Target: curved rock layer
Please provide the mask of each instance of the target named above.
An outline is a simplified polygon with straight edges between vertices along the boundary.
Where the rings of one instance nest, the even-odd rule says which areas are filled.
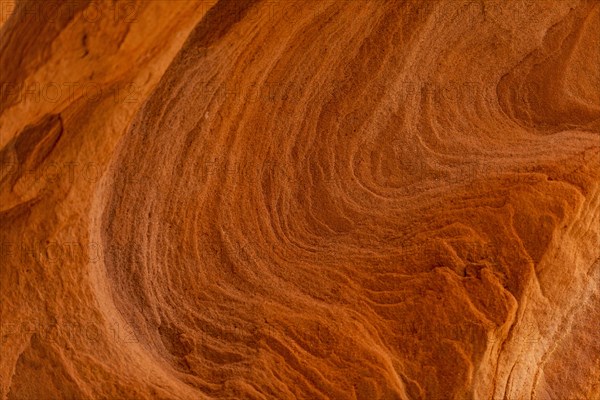
[[[434,1],[321,0],[317,1],[82,1],[53,3],[32,1],[2,2],[0,130],[2,255],[2,356],[0,364],[2,399],[502,399],[577,400],[600,399],[600,155],[600,3],[594,0]]]

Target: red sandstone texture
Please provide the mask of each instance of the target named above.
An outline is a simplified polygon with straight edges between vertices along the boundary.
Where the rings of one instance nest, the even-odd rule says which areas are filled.
[[[593,0],[378,0],[50,1],[0,1],[0,107],[1,337],[0,392],[2,400],[91,399],[403,399],[600,400],[600,2]]]

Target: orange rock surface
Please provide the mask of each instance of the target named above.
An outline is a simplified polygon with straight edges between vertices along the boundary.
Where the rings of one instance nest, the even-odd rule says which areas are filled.
[[[397,399],[600,400],[600,2],[596,0],[380,0],[48,1],[0,1],[0,105],[1,341],[0,388],[1,400],[92,399]]]

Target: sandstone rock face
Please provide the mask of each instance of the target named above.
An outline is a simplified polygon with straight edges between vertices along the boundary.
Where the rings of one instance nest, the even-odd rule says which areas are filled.
[[[600,2],[593,0],[389,0],[53,1],[1,1],[0,36],[0,100],[1,323],[0,395],[2,399],[431,399],[600,400]]]

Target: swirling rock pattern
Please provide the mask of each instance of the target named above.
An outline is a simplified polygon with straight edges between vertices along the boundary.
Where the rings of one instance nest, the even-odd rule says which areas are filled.
[[[2,256],[2,356],[0,364],[2,399],[502,399],[577,400],[600,399],[600,69],[600,2],[593,0],[492,0],[388,1],[371,0],[80,1],[55,3],[26,0],[2,3],[0,129]]]

